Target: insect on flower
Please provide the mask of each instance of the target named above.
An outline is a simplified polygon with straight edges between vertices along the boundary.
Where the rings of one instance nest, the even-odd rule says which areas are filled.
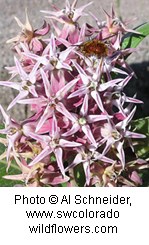
[[[80,50],[84,55],[88,57],[89,56],[97,56],[98,58],[103,57],[107,55],[107,51],[108,51],[106,44],[97,39],[92,39],[94,40],[87,41],[81,44],[80,46]]]

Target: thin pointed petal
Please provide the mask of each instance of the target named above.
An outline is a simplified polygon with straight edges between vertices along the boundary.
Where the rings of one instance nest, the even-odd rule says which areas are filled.
[[[83,127],[82,125],[82,130],[87,137],[96,148],[97,146],[97,144],[92,133],[90,128],[89,125],[84,125]]]
[[[79,79],[77,79],[79,78],[75,79],[68,83],[56,93],[56,97],[60,100],[63,98],[64,98],[65,95],[69,92],[70,92],[70,91],[74,85],[78,82]]]
[[[73,168],[82,162],[82,154],[80,153],[78,153],[73,161],[65,170],[66,173],[69,169]]]
[[[87,161],[83,163],[83,166],[86,179],[86,185],[88,186],[90,182],[90,176],[91,178],[90,170],[90,166],[88,161]]]
[[[39,142],[44,142],[42,141],[49,143],[51,138],[50,136],[46,135],[45,136],[36,134],[31,132],[27,134],[29,135],[27,136],[29,136],[33,139],[37,140]]]
[[[49,118],[52,116],[53,112],[54,111],[50,109],[48,105],[45,110],[44,111],[44,112],[41,117],[38,123],[36,129],[36,131],[37,133],[48,119]]]
[[[106,145],[102,153],[102,156],[106,155],[106,154],[110,149],[112,145],[114,142],[115,141],[111,138],[107,140]]]
[[[61,147],[79,147],[83,145],[80,143],[78,143],[73,141],[69,141],[62,139],[60,139],[59,143]]]
[[[58,147],[57,148],[56,147],[54,151],[58,166],[63,176],[65,176],[65,172],[62,158],[63,156],[62,157],[63,153],[62,148]]]
[[[40,105],[41,103],[41,106],[45,106],[47,103],[47,101],[43,102],[45,101],[41,98],[33,98],[29,99],[22,99],[17,102],[20,104],[27,104],[36,105],[36,104]]]
[[[48,146],[36,157],[35,158],[31,163],[30,162],[28,166],[32,166],[44,159],[46,156],[50,155],[50,154],[52,151],[50,147]]]
[[[72,59],[72,62],[75,67],[79,73],[80,74],[84,74],[87,78],[87,75],[81,66],[74,61]]]
[[[114,164],[116,162],[114,160],[104,156],[103,157],[100,153],[101,157],[99,157],[99,161],[100,160],[104,162]]]
[[[66,137],[74,134],[80,129],[80,125],[76,123],[74,123],[71,129],[66,132],[67,133],[62,134],[62,136]]]
[[[126,78],[122,80],[123,81],[119,83],[119,85],[121,88],[125,87],[133,76],[134,73],[130,73],[132,74],[129,74]]]
[[[127,119],[125,119],[121,122],[119,122],[116,126],[121,129],[121,128],[125,130],[126,128],[126,127],[132,119],[134,115],[136,110],[136,105],[134,108],[129,114],[126,118]]]
[[[47,34],[50,30],[50,26],[44,19],[44,23],[42,27],[42,28],[36,31],[35,32],[36,35],[43,36]]]
[[[2,177],[2,178],[10,180],[18,180],[16,181],[20,180],[20,181],[24,180],[25,175],[23,174],[20,174],[16,175],[7,175]]]
[[[122,164],[123,170],[125,167],[125,154],[123,148],[123,143],[125,142],[119,142],[115,145],[117,145],[118,156]]]
[[[87,118],[88,123],[91,123],[103,120],[107,120],[107,115],[101,115],[103,114],[99,115],[88,115]]]
[[[128,75],[128,73],[118,68],[113,67],[112,70],[113,72],[122,74],[127,75]]]
[[[28,77],[26,73],[23,69],[19,61],[15,56],[14,58],[14,62],[15,60],[16,67],[20,76],[21,76],[22,80],[27,80]]]
[[[27,7],[25,11],[26,13],[26,17],[25,28],[30,31],[33,32],[33,29],[30,23],[27,11]]]
[[[65,61],[70,52],[75,48],[73,47],[68,47],[68,48],[60,53],[59,59],[63,61]]]
[[[19,26],[20,27],[23,29],[24,29],[24,25],[15,15],[14,18]]]
[[[56,38],[56,39],[63,44],[68,48],[70,45],[71,47],[71,43],[64,39],[59,37]]]
[[[19,100],[23,99],[25,97],[28,95],[28,91],[24,91],[26,90],[22,91],[16,96],[16,97],[9,105],[7,109],[8,110],[10,110],[15,104],[19,102]]]
[[[78,12],[82,13],[84,9],[94,3],[92,2],[90,2],[78,8],[77,11]]]
[[[82,86],[81,88],[72,93],[68,96],[68,99],[78,96],[82,96],[82,95],[86,94],[87,90],[85,86]]]
[[[103,91],[107,89],[108,88],[112,87],[116,84],[122,81],[124,79],[116,79],[112,80],[100,85],[99,87],[99,91]]]
[[[35,84],[36,80],[36,75],[38,68],[40,64],[41,63],[37,62],[36,63],[33,68],[30,74],[29,75],[29,80],[33,83],[31,84]]]
[[[34,84],[33,86],[29,86],[29,91],[34,97],[38,97],[38,95],[35,89],[35,88]]]
[[[127,96],[125,100],[126,102],[135,103],[142,104],[144,102],[142,101],[134,98],[128,97]]]
[[[104,110],[103,106],[102,101],[98,92],[94,90],[94,91],[91,92],[91,95],[96,102],[99,108],[103,113],[104,111]]]
[[[143,134],[133,132],[127,131],[126,130],[125,136],[129,138],[141,138],[139,139],[143,138],[145,138],[147,137]]]
[[[87,93],[84,98],[82,106],[80,110],[80,112],[81,116],[85,117],[87,115],[88,111],[88,104],[89,96]]]
[[[85,35],[86,27],[86,23],[84,23],[81,28],[79,35],[78,42],[83,42]]]
[[[8,116],[2,106],[0,104],[0,110],[4,118],[6,126],[7,125],[9,125],[10,121],[10,116]]]
[[[17,90],[20,90],[20,84],[16,82],[4,81],[0,81],[0,85],[3,86],[9,87]]]
[[[50,82],[49,81],[47,77],[47,76],[42,68],[41,67],[40,71],[44,85],[45,91],[47,98],[50,98],[51,96],[50,92],[51,90]]]
[[[51,34],[50,45],[51,43],[50,48],[50,57],[51,57],[55,56],[56,50],[55,37],[53,33]]]
[[[53,118],[52,123],[52,128],[51,137],[53,138],[57,138],[57,137],[59,134],[58,128],[58,124],[57,120],[55,116],[55,114],[53,114],[53,116],[52,120]]]
[[[56,106],[56,110],[63,114],[65,116],[69,119],[74,122],[77,121],[75,119],[71,114],[60,101]]]

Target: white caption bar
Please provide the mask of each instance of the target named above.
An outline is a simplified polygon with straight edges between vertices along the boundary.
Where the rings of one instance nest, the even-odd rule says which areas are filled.
[[[0,188],[1,201],[0,204],[0,218],[1,241],[5,241],[5,244],[10,244],[20,245],[21,241],[24,241],[28,244],[40,244],[44,242],[55,241],[67,244],[82,244],[83,241],[89,244],[94,241],[100,241],[100,244],[126,244],[141,244],[148,239],[148,227],[145,222],[149,217],[148,213],[149,201],[149,188]]]

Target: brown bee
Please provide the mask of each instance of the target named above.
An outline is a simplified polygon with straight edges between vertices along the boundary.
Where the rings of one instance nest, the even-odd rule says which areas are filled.
[[[102,42],[97,39],[92,39],[94,40],[87,41],[81,44],[80,46],[80,50],[84,55],[88,57],[91,56],[97,56],[98,58],[103,57],[107,55],[107,50],[108,52],[106,44]]]

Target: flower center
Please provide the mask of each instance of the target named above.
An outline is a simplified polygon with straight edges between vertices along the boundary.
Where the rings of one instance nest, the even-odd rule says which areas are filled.
[[[15,128],[10,128],[9,133],[9,135],[12,135],[16,133],[17,131],[17,129]]]
[[[82,117],[81,118],[80,117],[78,121],[79,123],[79,124],[83,126],[84,125],[86,124],[86,119]]]
[[[52,139],[49,144],[50,147],[54,149],[55,148],[57,147],[59,143],[59,139]]]
[[[121,96],[120,92],[116,92],[112,94],[112,99],[115,100],[120,98]]]
[[[112,136],[115,140],[119,140],[121,137],[119,132],[115,130],[113,130],[111,134]]]
[[[55,68],[56,68],[58,61],[56,57],[52,57],[50,60],[50,64]]]
[[[28,91],[30,86],[32,86],[32,83],[28,80],[24,81],[22,83],[22,88],[23,90],[27,90]]]
[[[74,16],[74,12],[72,11],[71,11],[68,13],[68,17],[71,21],[72,20]]]

